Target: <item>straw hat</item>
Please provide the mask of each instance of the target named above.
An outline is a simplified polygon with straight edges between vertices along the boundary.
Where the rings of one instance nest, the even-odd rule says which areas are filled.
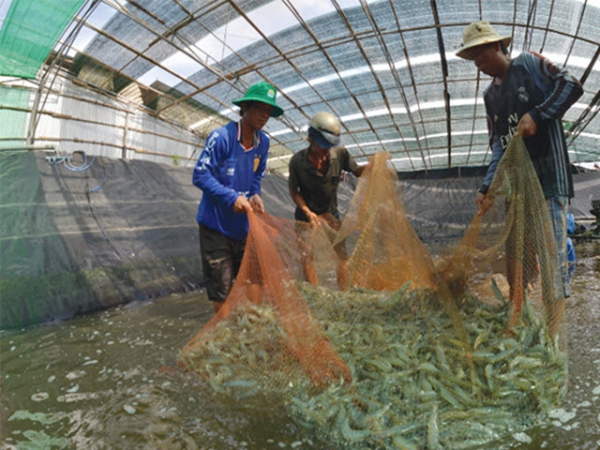
[[[245,102],[253,101],[265,103],[273,107],[271,114],[271,117],[278,117],[282,115],[284,111],[276,102],[277,90],[267,82],[261,81],[250,86],[243,97],[233,101],[232,103],[238,106]]]
[[[455,55],[468,60],[472,60],[473,56],[470,50],[478,46],[501,41],[507,48],[512,39],[511,36],[500,36],[487,20],[470,23],[463,31],[463,41],[461,49]]]

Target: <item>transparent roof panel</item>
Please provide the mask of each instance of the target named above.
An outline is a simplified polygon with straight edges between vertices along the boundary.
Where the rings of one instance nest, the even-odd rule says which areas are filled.
[[[239,117],[233,103],[251,84],[264,79],[279,89],[278,103],[286,110],[283,117],[270,121],[265,130],[270,133],[278,152],[292,154],[305,146],[306,127],[310,117],[320,111],[331,111],[343,121],[343,142],[355,156],[364,162],[378,150],[391,152],[393,165],[399,170],[417,170],[460,165],[480,165],[490,161],[482,92],[491,81],[471,63],[454,56],[462,41],[462,29],[470,22],[483,19],[491,22],[498,32],[512,37],[511,56],[530,50],[544,54],[557,65],[566,67],[583,82],[585,94],[563,117],[571,124],[568,140],[573,161],[599,160],[600,138],[600,0],[556,0],[547,2],[472,0],[438,0],[434,2],[385,0],[323,0],[315,3],[298,0],[152,0],[139,2],[120,0],[88,1],[56,47],[71,59],[69,75],[120,95],[129,85],[154,95],[140,95],[139,102],[170,119],[186,116],[184,125],[208,133],[211,125]]]

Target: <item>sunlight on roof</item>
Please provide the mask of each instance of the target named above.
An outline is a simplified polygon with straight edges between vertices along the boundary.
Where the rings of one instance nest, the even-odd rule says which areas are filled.
[[[248,13],[248,19],[255,24],[256,28],[243,17],[237,17],[189,47],[188,51],[200,58],[206,65],[211,65],[244,48],[262,39],[257,29],[266,36],[270,36],[298,24],[297,20],[287,6],[280,0],[276,0]],[[307,21],[335,11],[335,8],[331,2],[325,2],[321,0],[304,0],[294,4],[303,20]],[[164,67],[171,68],[177,67],[177,72],[185,79],[198,71],[181,65],[180,60],[183,52],[178,52],[161,62]],[[158,79],[162,82],[172,86],[181,81],[174,77],[163,78],[159,71],[155,67],[138,78],[139,82],[148,85]],[[343,9],[360,6],[360,0],[339,0],[339,4]],[[366,2],[372,4],[375,0],[371,0]]]
[[[0,0],[0,31],[2,27],[2,26],[7,15],[11,4],[13,0]]]
[[[99,3],[87,19],[85,24],[89,24],[99,29],[103,29],[106,25],[117,12],[114,8],[104,3]],[[81,27],[81,29],[71,47],[67,55],[74,58],[78,52],[84,52],[87,46],[93,39],[97,37],[98,33],[88,26]],[[73,22],[69,27],[67,34],[76,26],[76,22]]]
[[[401,142],[409,142],[424,141],[429,139],[447,137],[447,133],[440,133],[433,135],[427,135],[423,137],[415,138],[398,138],[383,140],[378,140],[367,142],[363,142],[359,144],[355,144],[343,145],[348,149],[357,148],[362,147],[377,146]],[[468,135],[480,135],[482,134],[487,135],[487,130],[474,130],[476,131],[460,132],[452,132],[453,137],[457,136]]]
[[[600,8],[600,0],[573,0],[579,3],[586,3],[588,7],[591,7]]]

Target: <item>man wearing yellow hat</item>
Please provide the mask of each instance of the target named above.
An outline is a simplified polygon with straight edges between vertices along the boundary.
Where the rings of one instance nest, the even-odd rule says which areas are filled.
[[[569,201],[574,195],[569,158],[561,120],[562,116],[583,94],[582,85],[566,69],[557,67],[549,60],[534,52],[524,52],[513,59],[508,54],[507,47],[511,41],[511,36],[500,36],[488,22],[480,21],[469,24],[463,31],[463,43],[456,56],[472,61],[481,72],[492,77],[492,82],[483,93],[492,148],[492,158],[485,178],[477,196],[478,214],[484,214],[491,205],[486,196],[497,166],[512,137],[517,133],[522,136],[538,176],[552,219],[558,246],[558,252],[563,288],[557,300],[557,309],[564,309],[564,299],[570,296],[566,242],[567,210]],[[552,333],[556,333],[555,324],[550,324]]]
[[[210,134],[196,164],[192,178],[193,184],[203,191],[196,218],[199,225],[200,247],[207,294],[217,313],[227,297],[240,267],[248,231],[248,220],[247,213],[251,211],[264,212],[264,207],[261,196],[261,183],[266,167],[270,143],[268,138],[262,129],[271,117],[278,117],[283,114],[283,109],[276,104],[277,91],[273,86],[265,82],[259,82],[249,87],[243,97],[232,102],[240,108],[241,119],[237,122],[233,121],[214,131]]]

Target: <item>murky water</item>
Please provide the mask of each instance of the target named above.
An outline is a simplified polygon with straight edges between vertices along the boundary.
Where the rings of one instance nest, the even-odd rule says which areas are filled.
[[[303,448],[310,448],[310,442],[302,442],[303,435],[276,405],[254,403],[249,407],[237,405],[215,396],[212,390],[198,381],[196,375],[181,373],[176,366],[176,357],[180,349],[212,315],[212,307],[202,294],[158,298],[152,302],[136,303],[59,324],[47,325],[16,332],[1,332],[0,339],[2,378],[0,435],[2,439],[2,449],[189,449],[284,448],[301,443]]]
[[[295,425],[282,405],[254,399],[239,404],[217,395],[194,375],[180,372],[175,363],[178,352],[202,327],[212,315],[212,307],[202,293],[162,298],[149,302],[138,302],[74,320],[15,331],[0,331],[0,449],[215,449],[335,449],[330,443],[320,441],[305,430]],[[573,294],[567,312],[569,355],[569,389],[565,404],[555,412],[550,423],[507,438],[492,448],[525,450],[542,449],[598,449],[600,445],[600,242],[576,243],[578,265],[572,284]]]

